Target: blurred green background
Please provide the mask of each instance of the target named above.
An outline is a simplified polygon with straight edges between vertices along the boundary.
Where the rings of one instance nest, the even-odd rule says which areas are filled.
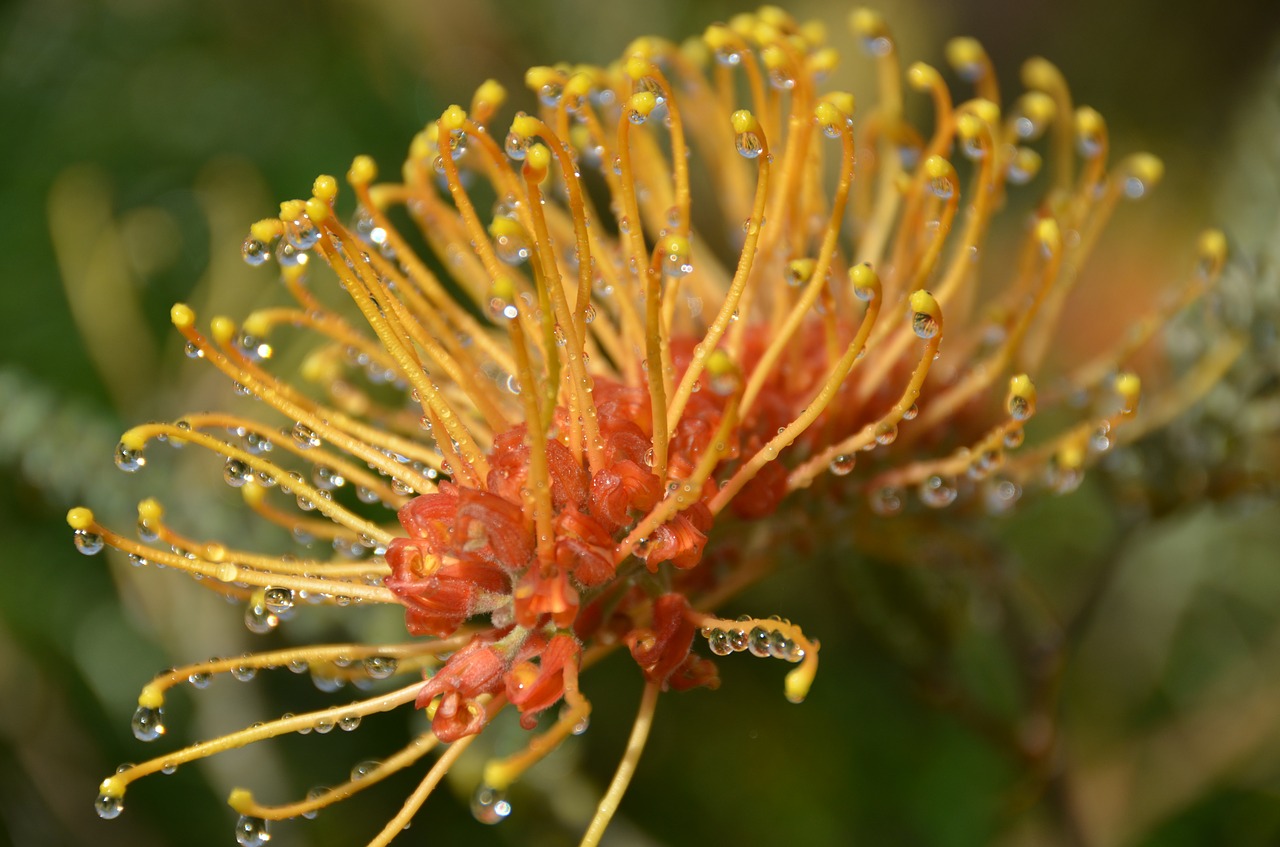
[[[118,764],[156,753],[133,739],[128,724],[138,688],[162,667],[250,649],[239,612],[169,574],[138,574],[121,562],[77,556],[62,515],[83,502],[120,527],[129,525],[136,500],[154,490],[186,492],[170,510],[208,533],[249,533],[208,464],[165,459],[134,479],[112,467],[112,447],[128,423],[224,404],[231,390],[183,355],[166,317],[175,300],[240,315],[270,291],[238,259],[245,226],[363,151],[394,170],[415,130],[492,75],[524,103],[523,68],[560,61],[607,63],[640,33],[682,38],[751,5],[731,2],[251,2],[183,3],[172,0],[12,0],[0,6],[0,293],[6,319],[0,349],[0,838],[16,845],[231,844],[234,815],[222,802],[231,784],[249,784],[273,802],[343,779],[351,764],[394,751],[415,717],[394,716],[349,734],[286,739],[270,751],[236,755],[138,783],[120,820],[100,822],[91,807],[98,781]],[[1280,844],[1280,532],[1276,500],[1254,495],[1186,505],[1141,523],[1112,506],[1106,485],[1093,479],[1072,498],[1033,502],[1014,520],[941,539],[927,568],[876,563],[859,542],[807,551],[731,609],[788,615],[823,640],[823,666],[811,699],[799,708],[783,700],[780,668],[739,658],[722,661],[723,689],[662,698],[649,749],[608,844],[1036,844]],[[1149,149],[1166,159],[1168,178],[1131,231],[1155,242],[1138,260],[1178,253],[1198,227],[1234,218],[1224,190],[1253,108],[1249,98],[1280,33],[1275,2],[937,2],[882,3],[907,58],[940,64],[947,36],[979,36],[1012,93],[1021,60],[1042,53],[1061,65],[1077,98],[1107,116],[1117,151]],[[513,794],[514,815],[494,829],[472,822],[466,807],[474,768],[431,801],[398,843],[573,844],[622,748],[641,686],[632,666],[617,659],[588,674],[584,689],[597,705],[590,731],[534,772]],[[280,673],[247,686],[224,680],[170,703],[170,744],[323,702],[306,680]],[[398,806],[413,782],[395,780],[319,818],[275,827],[274,845],[362,844]],[[844,26],[848,5],[805,2],[788,7],[800,18],[821,17],[845,52],[842,79],[866,73]],[[393,618],[337,624],[314,614],[266,642],[392,628]],[[1067,743],[1028,757],[1054,725]],[[1243,143],[1278,145],[1280,124]],[[515,744],[507,726],[485,739]],[[1275,173],[1243,182],[1276,186]]]

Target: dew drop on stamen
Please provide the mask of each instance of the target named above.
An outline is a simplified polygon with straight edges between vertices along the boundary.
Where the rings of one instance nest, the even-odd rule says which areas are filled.
[[[943,508],[954,502],[958,495],[958,490],[948,479],[940,475],[935,474],[924,480],[920,485],[918,491],[921,501],[930,508]]]
[[[841,477],[846,476],[852,472],[856,464],[856,454],[840,454],[831,460],[829,467],[829,471],[835,476]]]
[[[292,429],[291,434],[295,444],[302,449],[308,449],[320,446],[321,440],[313,430],[302,422],[297,422]]]
[[[870,493],[870,507],[875,514],[884,517],[896,515],[902,510],[902,495],[899,489],[887,486]]]
[[[293,589],[278,587],[268,587],[264,593],[264,605],[267,611],[276,615],[283,615],[289,613],[294,608],[295,598]]]
[[[887,446],[893,444],[896,440],[898,433],[898,427],[894,424],[885,422],[877,425],[874,436],[876,444],[883,446]]]
[[[365,672],[368,676],[374,679],[384,679],[393,675],[397,668],[397,661],[394,657],[384,656],[373,656],[365,659],[363,663]]]
[[[122,797],[103,793],[99,794],[95,802],[95,809],[99,817],[109,820],[113,819],[119,816],[124,809],[124,805]]]
[[[358,781],[366,777],[378,768],[381,763],[376,760],[366,760],[355,765],[351,770],[349,776],[351,781]]]
[[[235,827],[235,835],[237,843],[241,847],[262,847],[271,840],[268,822],[264,819],[242,814],[237,821]]]
[[[163,709],[139,706],[134,713],[131,722],[131,727],[134,735],[138,740],[146,742],[154,741],[163,735],[166,730],[163,721]]]
[[[353,731],[358,728],[361,722],[361,716],[357,715],[346,715],[339,719],[338,725],[341,730],[348,732]]]
[[[265,634],[275,629],[279,621],[278,617],[267,610],[265,605],[250,602],[246,607],[244,619],[246,628],[256,634]]]
[[[329,792],[329,788],[317,786],[309,790],[306,795],[306,801],[312,801],[318,799]],[[300,814],[305,819],[310,820],[315,819],[318,813],[319,809],[313,809]]]
[[[227,459],[224,465],[223,473],[224,481],[232,487],[240,488],[252,478],[252,470],[247,464],[233,457]]]
[[[203,672],[189,674],[188,680],[189,684],[198,689],[202,689],[207,688],[211,680],[211,674]]]
[[[763,144],[758,134],[753,131],[749,131],[736,134],[735,145],[738,153],[745,158],[750,159],[758,158],[763,150]]]
[[[477,789],[471,801],[471,810],[474,818],[479,822],[491,825],[499,823],[507,818],[511,812],[511,805],[506,799],[505,793],[482,783]]]
[[[930,314],[922,312],[913,313],[912,322],[912,328],[916,335],[923,339],[932,339],[937,333],[939,328],[937,320]]]
[[[252,680],[256,674],[256,668],[249,665],[243,665],[234,667],[230,670],[232,677],[238,681],[245,682]]]
[[[104,546],[104,541],[101,535],[87,531],[88,530],[76,529],[73,535],[74,544],[79,552],[85,555],[94,555],[100,552]]]
[[[710,650],[714,654],[718,656],[725,656],[734,652],[730,642],[730,638],[729,633],[722,629],[715,628],[710,631],[707,637]]]
[[[256,238],[251,236],[246,238],[242,245],[242,257],[247,264],[254,267],[264,264],[270,256],[270,250],[267,244]]]
[[[132,473],[145,466],[146,460],[142,449],[132,450],[126,447],[121,441],[116,448],[114,459],[116,465],[120,470]]]

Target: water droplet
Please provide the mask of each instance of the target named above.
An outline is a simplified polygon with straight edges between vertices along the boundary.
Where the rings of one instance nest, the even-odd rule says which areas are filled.
[[[1025,437],[1025,433],[1021,427],[1017,427],[1007,431],[1003,438],[1003,444],[1008,449],[1015,449],[1023,444]]]
[[[499,259],[507,264],[515,266],[525,262],[530,256],[530,246],[524,235],[512,233],[504,233],[495,238],[494,242],[495,252]]]
[[[262,847],[271,840],[268,823],[265,819],[242,815],[237,821],[235,827],[235,835],[237,843],[243,847]]]
[[[101,535],[81,529],[76,529],[73,535],[74,544],[79,552],[85,555],[94,555],[100,552],[104,546],[104,541]]]
[[[1031,417],[1034,408],[1028,398],[1020,395],[1011,395],[1008,400],[1007,409],[1011,418],[1016,421],[1024,421]]]
[[[496,824],[506,819],[511,812],[511,806],[505,797],[505,793],[486,785],[481,784],[478,788],[472,798],[471,809],[473,815],[477,821],[491,825]]]
[[[318,799],[328,793],[329,788],[317,786],[309,790],[306,795],[306,800],[310,801]],[[300,814],[305,819],[310,820],[315,819],[318,813],[319,809],[313,809]]]
[[[854,469],[856,462],[856,454],[840,454],[831,460],[829,467],[829,471],[835,476],[843,477],[851,473]]]
[[[306,264],[308,260],[308,255],[305,251],[299,250],[286,240],[281,240],[277,242],[275,253],[278,264],[283,268],[293,267]]]
[[[291,612],[294,607],[295,598],[293,588],[269,587],[264,591],[264,603],[266,610],[273,614],[282,616]]]
[[[244,462],[231,456],[225,461],[223,472],[223,476],[226,483],[232,487],[239,488],[252,479],[252,469]]]
[[[163,709],[138,706],[132,718],[131,725],[133,733],[138,740],[146,742],[154,741],[164,734],[166,729],[163,723]]]
[[[380,766],[381,763],[376,760],[367,760],[354,765],[350,773],[350,781],[357,781],[366,777]]]
[[[730,641],[729,634],[723,629],[716,628],[711,630],[707,637],[711,652],[718,656],[730,655],[733,651]]]
[[[727,67],[733,67],[739,65],[742,57],[739,52],[723,47],[716,49],[714,54],[716,62]]]
[[[892,516],[898,514],[902,508],[902,498],[901,491],[896,488],[887,486],[871,493],[870,498],[870,507],[875,514],[884,517]]]
[[[902,419],[906,421],[910,421],[915,420],[919,413],[919,409],[917,404],[913,403],[907,410],[903,412]]]
[[[738,133],[735,140],[736,149],[739,154],[748,159],[757,159],[763,150],[763,143],[758,134],[753,131]]]
[[[266,262],[270,255],[270,250],[267,244],[258,239],[251,237],[246,238],[242,245],[242,256],[245,262],[251,266],[259,266]]]
[[[954,502],[958,495],[958,491],[954,484],[945,477],[935,474],[924,480],[920,485],[918,491],[921,501],[931,508],[943,508]]]
[[[194,688],[202,689],[207,688],[211,680],[211,675],[208,673],[197,672],[189,675],[188,681]]]
[[[295,444],[302,449],[308,449],[320,446],[321,440],[313,430],[302,422],[297,422],[294,426],[291,432],[291,436]]]
[[[365,659],[363,663],[365,672],[373,679],[384,679],[389,677],[395,673],[397,666],[397,661],[394,657],[382,656],[373,656]]]
[[[357,715],[346,715],[339,719],[338,725],[341,730],[349,732],[358,728],[361,722],[361,716]]]
[[[252,680],[255,677],[257,668],[247,665],[233,667],[230,672],[234,679],[238,681],[245,682]]]
[[[327,734],[334,728],[335,724],[332,720],[325,718],[321,718],[316,721],[314,725],[315,731],[319,734]]]
[[[875,442],[882,446],[887,446],[893,444],[897,437],[898,431],[896,424],[885,422],[878,425],[875,430]]]
[[[932,338],[937,334],[939,327],[938,321],[932,315],[922,312],[915,312],[912,318],[912,326],[913,330],[917,336],[923,339],[928,339]]]
[[[526,158],[527,148],[529,143],[528,139],[514,132],[510,132],[506,137],[504,144],[504,149],[507,155],[512,159],[516,161],[522,161]]]
[[[142,449],[132,450],[126,447],[121,441],[116,448],[114,460],[118,468],[126,472],[135,472],[147,464]]]
[[[279,622],[279,618],[266,609],[265,605],[250,602],[246,607],[244,619],[246,628],[256,634],[265,634],[275,629]]]
[[[95,809],[100,818],[109,820],[118,817],[124,809],[123,799],[119,796],[106,794],[99,794],[95,802]]]
[[[380,498],[377,492],[370,488],[360,485],[357,489],[357,497],[362,503],[371,504],[378,502]]]

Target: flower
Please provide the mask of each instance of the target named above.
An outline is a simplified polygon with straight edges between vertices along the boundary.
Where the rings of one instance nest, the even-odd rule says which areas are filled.
[[[292,303],[198,326],[194,310],[179,303],[171,313],[190,350],[283,418],[285,427],[230,413],[202,413],[126,431],[115,454],[122,470],[139,471],[152,441],[197,445],[217,455],[250,509],[304,546],[303,555],[270,555],[194,539],[167,524],[157,500],[140,504],[137,542],[101,525],[87,508],[68,514],[82,553],[107,547],[199,577],[203,586],[245,603],[247,626],[264,633],[307,603],[399,607],[410,639],[397,643],[311,645],[200,663],[161,674],[142,689],[133,728],[143,741],[162,736],[165,692],[184,681],[303,664],[324,684],[410,678],[357,702],[270,721],[122,769],[101,784],[98,813],[114,818],[129,784],[157,770],[298,730],[355,729],[365,715],[401,708],[424,709],[432,726],[397,754],[350,781],[288,806],[264,806],[243,788],[231,794],[241,844],[266,842],[268,821],[317,811],[446,746],[404,808],[370,843],[388,843],[497,712],[511,706],[533,735],[526,746],[485,766],[477,815],[492,822],[510,812],[502,792],[589,717],[579,671],[625,645],[646,681],[631,741],[582,843],[596,844],[620,800],[646,739],[660,690],[718,686],[715,664],[693,649],[700,636],[716,656],[742,651],[791,663],[784,694],[800,703],[815,680],[819,644],[783,618],[720,619],[712,611],[771,567],[773,515],[790,500],[861,494],[866,509],[884,517],[919,507],[1008,510],[1029,486],[1072,491],[1091,461],[1116,441],[1155,427],[1194,400],[1240,350],[1230,333],[1139,417],[1140,378],[1128,365],[1171,316],[1208,290],[1224,262],[1224,236],[1206,232],[1187,285],[1090,362],[1053,362],[1053,329],[1086,258],[1118,202],[1146,194],[1162,174],[1159,160],[1141,153],[1110,166],[1105,122],[1092,109],[1074,109],[1062,76],[1042,59],[1023,68],[1029,92],[1002,108],[990,60],[974,40],[954,39],[947,59],[977,94],[956,105],[940,71],[917,62],[904,79],[934,103],[933,128],[926,136],[905,120],[898,51],[881,17],[861,9],[850,20],[872,57],[881,101],[856,111],[852,95],[820,86],[839,58],[818,27],[767,6],[680,46],[653,37],[633,41],[616,67],[533,67],[526,78],[541,106],[496,129],[505,92],[492,80],[479,87],[468,110],[452,105],[412,140],[400,180],[379,182],[373,161],[357,156],[346,175],[356,202],[353,221],[342,223],[337,179],[319,176],[308,199],[283,202],[279,216],[254,223],[241,250],[251,266],[275,260]],[[1038,177],[1046,134],[1046,187],[1014,256],[986,256],[986,235],[1008,192]],[[299,370],[310,391],[268,366],[280,327],[300,328],[320,339]],[[694,184],[708,182],[724,225],[694,224]],[[315,266],[326,264],[347,296],[344,303],[312,283]],[[1026,446],[1023,432],[1042,406],[1055,411]],[[732,262],[717,259],[720,242],[732,244]]]

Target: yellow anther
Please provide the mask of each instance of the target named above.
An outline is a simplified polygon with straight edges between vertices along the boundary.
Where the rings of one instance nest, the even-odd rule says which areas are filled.
[[[788,263],[788,274],[791,280],[798,284],[802,284],[809,281],[812,277],[816,266],[816,261],[811,258],[800,258],[792,260]]]
[[[531,176],[535,181],[540,183],[546,179],[551,160],[550,150],[544,145],[539,142],[528,146],[524,167],[525,172]]]
[[[908,83],[917,91],[928,91],[943,84],[942,77],[936,69],[926,63],[917,61],[912,64],[907,72]]]
[[[536,66],[528,69],[525,75],[525,83],[527,87],[536,92],[548,86],[553,86],[561,83],[563,74],[555,68],[546,66]]]
[[[1086,106],[1078,109],[1075,116],[1075,126],[1077,134],[1083,138],[1093,138],[1104,134],[1106,129],[1104,120],[1101,114],[1092,108]]]
[[[272,324],[268,315],[264,312],[252,312],[242,321],[242,327],[245,332],[250,335],[260,337],[266,336],[270,331]]]
[[[366,155],[358,155],[353,160],[347,174],[348,182],[354,185],[367,185],[377,177],[377,167],[372,158]]]
[[[1019,181],[1024,182],[1031,180],[1040,170],[1042,163],[1042,158],[1038,152],[1033,149],[1025,147],[1018,147],[1011,164],[1011,168],[1019,174]]]
[[[653,111],[657,104],[655,95],[648,91],[642,91],[634,94],[627,100],[627,109],[630,111],[646,117]]]
[[[834,91],[824,94],[821,98],[823,102],[829,103],[839,110],[846,117],[852,117],[856,109],[856,102],[854,97],[851,93],[843,91]]]
[[[117,776],[113,776],[101,781],[99,789],[99,793],[106,796],[118,799],[124,796],[125,792],[125,783]]]
[[[734,33],[729,28],[719,24],[715,24],[708,27],[703,34],[703,41],[714,51],[730,50],[735,40]]]
[[[861,263],[849,268],[848,277],[857,298],[869,301],[879,299],[882,290],[882,286],[879,276],[870,264]]]
[[[409,160],[423,160],[435,155],[435,146],[429,139],[425,132],[418,132],[413,137],[410,144],[409,153]]]
[[[94,522],[94,516],[92,511],[85,507],[76,507],[68,511],[67,516],[67,523],[74,529],[81,530],[85,530],[92,526]]]
[[[769,44],[761,49],[760,54],[761,61],[768,70],[773,71],[781,71],[786,69],[788,61],[785,51],[780,47],[775,44]]]
[[[319,384],[325,384],[336,380],[340,375],[340,367],[333,357],[324,350],[316,350],[307,356],[303,361],[299,370],[301,377],[306,381]]]
[[[595,77],[589,73],[577,72],[571,76],[565,84],[563,90],[564,97],[571,102],[580,100],[588,95],[595,86]]]
[[[945,47],[945,53],[948,63],[961,75],[972,81],[979,78],[978,74],[982,73],[986,64],[986,53],[980,42],[970,37],[957,37],[950,40]]]
[[[758,133],[760,130],[760,125],[753,113],[747,110],[737,110],[731,114],[731,122],[735,132],[740,133],[754,132]]]
[[[1063,78],[1058,68],[1048,60],[1042,57],[1032,57],[1023,64],[1022,71],[1022,81],[1027,87],[1042,90],[1052,90],[1062,82]]]
[[[507,90],[502,84],[493,79],[488,79],[478,87],[473,97],[471,111],[479,113],[484,112],[491,113],[501,107],[507,96]]]
[[[949,160],[937,155],[932,155],[925,161],[925,176],[934,181],[944,181],[954,183],[956,179],[956,172]]]
[[[295,199],[284,201],[280,204],[280,219],[283,221],[296,221],[301,217],[304,211],[305,205],[301,200]]]
[[[323,174],[314,179],[312,191],[314,197],[326,203],[331,203],[335,199],[338,192],[338,184],[336,180],[333,176]]]
[[[1131,372],[1122,372],[1115,377],[1114,387],[1122,402],[1122,412],[1127,415],[1136,413],[1141,393],[1141,380],[1137,375]]]
[[[705,369],[712,377],[724,376],[736,372],[737,368],[730,354],[722,348],[717,348],[706,358]]]
[[[653,57],[664,52],[662,40],[651,36],[643,36],[635,39],[624,49],[623,55],[635,58],[639,58],[645,61],[651,61]]]
[[[1061,232],[1058,222],[1052,218],[1043,218],[1038,221],[1035,228],[1035,236],[1046,255],[1054,255],[1062,249]]]
[[[511,132],[521,138],[526,139],[537,135],[539,131],[540,123],[538,119],[523,113],[519,113],[513,119],[511,126]]]
[[[1058,468],[1072,471],[1081,469],[1084,465],[1085,459],[1085,452],[1079,444],[1072,443],[1065,445],[1059,449],[1055,456],[1055,462]]]
[[[820,20],[814,19],[805,22],[799,26],[799,33],[813,48],[821,47],[826,44],[828,35],[826,24]]]
[[[784,695],[789,702],[797,704],[803,702],[810,690],[816,674],[817,667],[816,663],[802,663],[787,674],[784,680]]]
[[[227,800],[229,806],[234,810],[243,815],[249,814],[256,806],[251,792],[246,789],[240,788],[233,788]]]
[[[1011,416],[1016,420],[1024,420],[1034,415],[1037,399],[1037,392],[1034,384],[1027,374],[1018,374],[1011,378],[1008,395],[1006,401],[1006,406]]]
[[[971,140],[979,138],[987,125],[982,119],[971,113],[962,113],[956,120],[956,130],[958,135],[964,140]]]
[[[1225,234],[1219,229],[1210,229],[1201,233],[1198,240],[1197,250],[1201,260],[1203,269],[1207,275],[1214,275],[1220,271],[1227,258],[1228,247]]]
[[[814,114],[818,123],[824,127],[838,127],[846,123],[847,117],[843,112],[830,102],[821,102],[815,107]]]
[[[936,321],[940,320],[942,316],[941,309],[933,295],[925,289],[919,289],[911,293],[910,300],[911,311],[917,315],[926,315]]]
[[[467,118],[467,114],[460,106],[453,104],[448,107],[441,115],[439,122],[441,129],[452,132],[462,129],[464,123]]]
[[[306,202],[305,207],[307,217],[311,220],[313,224],[319,224],[329,217],[331,213],[331,208],[328,202],[318,197],[312,197]]]
[[[264,502],[266,495],[266,488],[253,482],[245,482],[240,489],[241,494],[246,504],[254,508]]]
[[[127,449],[135,451],[144,449],[147,443],[147,439],[145,435],[137,429],[133,429],[126,432],[121,436],[120,441]]]
[[[679,51],[686,61],[699,68],[705,68],[709,63],[711,57],[705,42],[696,37],[691,37],[684,40],[679,47]]]
[[[652,69],[652,63],[648,57],[643,55],[632,55],[625,60],[624,69],[627,75],[634,81],[638,81],[651,73]]]
[[[189,328],[194,325],[195,317],[195,313],[190,307],[185,304],[179,303],[171,307],[171,321],[177,328],[182,329]]]
[[[210,321],[211,337],[220,344],[225,345],[229,344],[235,335],[236,327],[235,323],[231,318],[224,316],[216,316]]]
[[[753,14],[747,13],[740,13],[730,18],[728,22],[728,28],[735,34],[741,38],[747,39],[753,37],[757,24],[757,19]]]
[[[691,245],[687,238],[677,235],[669,235],[664,239],[663,246],[663,252],[670,256],[681,258],[683,259],[688,257],[691,251]]]
[[[1150,153],[1139,153],[1128,156],[1121,164],[1119,170],[1130,181],[1126,188],[1126,194],[1134,198],[1138,197],[1159,183],[1163,176],[1164,168],[1162,160]],[[1136,185],[1131,181],[1137,180]]]
[[[796,22],[790,14],[778,6],[772,5],[763,5],[756,12],[756,16],[760,21],[783,31],[793,31],[796,27]]]
[[[527,237],[524,229],[517,221],[507,217],[500,216],[493,219],[488,229],[490,235],[496,238],[518,238],[523,239]]]
[[[1000,120],[1001,111],[998,104],[985,98],[978,98],[965,103],[965,108],[971,113],[990,126],[995,126]]]
[[[163,507],[160,502],[153,498],[147,498],[139,502],[137,510],[139,520],[149,522],[160,521],[163,517],[164,512]]]
[[[833,48],[822,48],[811,54],[807,61],[807,66],[810,72],[819,76],[829,75],[838,66],[840,57],[839,52]]]
[[[164,700],[163,690],[153,682],[144,686],[138,697],[139,706],[149,709],[157,709],[163,706]]]
[[[874,10],[866,8],[856,8],[849,14],[849,25],[854,33],[864,38],[876,38],[886,36],[888,32],[883,16]]]
[[[283,233],[283,224],[278,218],[269,218],[258,221],[251,225],[250,230],[250,235],[254,238],[266,244],[268,244]]]

